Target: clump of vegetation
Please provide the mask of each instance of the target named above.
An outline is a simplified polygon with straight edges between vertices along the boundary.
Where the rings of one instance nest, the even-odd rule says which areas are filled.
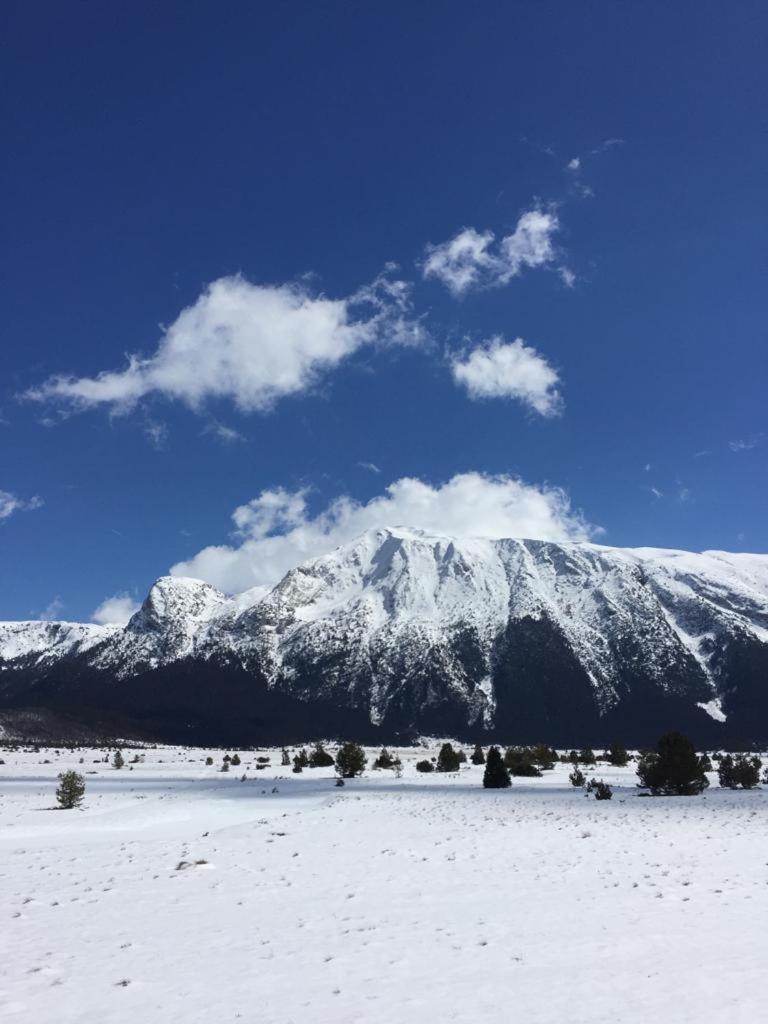
[[[700,768],[705,772],[709,772],[713,770],[712,762],[706,751],[699,758]]]
[[[281,753],[281,766],[286,767],[290,765],[290,756],[287,749],[283,746]]]
[[[211,756],[207,756],[205,760],[205,764],[208,766],[212,766],[213,764],[213,757]]]
[[[612,765],[618,767],[626,766],[629,760],[629,756],[625,747],[617,741],[611,744],[606,753],[608,762]]]
[[[585,747],[578,754],[577,758],[579,763],[586,765],[592,765],[596,764],[596,759],[593,749]]]
[[[583,787],[586,781],[584,773],[576,765],[569,775],[569,780],[574,787]]]
[[[424,759],[417,762],[416,763],[415,767],[418,772],[425,773],[430,773],[434,771],[435,767],[431,760]]]
[[[293,759],[293,765],[292,772],[297,774],[303,772],[303,766],[299,755],[295,755]]]
[[[530,750],[531,760],[543,770],[550,770],[554,768],[554,765],[559,759],[558,753],[554,749],[543,743],[539,743]]]
[[[595,800],[610,800],[613,794],[610,786],[602,780],[593,779],[591,779],[586,788],[588,793],[594,793]]]
[[[382,769],[393,769],[401,765],[400,759],[389,752],[386,747],[383,747],[380,753],[373,763],[373,768]]]
[[[718,776],[721,787],[734,789],[740,787],[747,789],[755,788],[759,784],[761,763],[760,758],[756,756],[750,757],[743,754],[738,754],[734,757],[729,754],[722,757],[718,769]]]
[[[230,761],[226,759],[222,763],[220,770],[220,772],[224,773],[228,773],[230,770]]]
[[[294,757],[294,762],[298,756],[298,758],[302,769],[310,766],[309,757],[305,748],[301,748],[301,749],[296,757]]]
[[[73,770],[69,770],[58,775],[59,785],[56,791],[56,798],[59,805],[62,809],[72,809],[80,805],[85,793],[85,780],[83,776]]]
[[[528,777],[540,777],[542,774],[534,760],[534,754],[531,749],[523,747],[510,747],[505,752],[503,761],[506,768],[511,776]]]
[[[459,770],[461,762],[458,752],[453,748],[452,744],[447,742],[442,745],[438,755],[436,768],[438,772],[455,772]]]
[[[485,764],[486,758],[482,746],[478,743],[477,743],[470,758],[472,764],[477,765]]]
[[[508,788],[511,784],[510,775],[498,747],[492,746],[488,750],[483,780],[483,784],[484,788]]]
[[[241,762],[241,758],[240,758],[239,754],[235,753],[232,757],[230,762],[232,766],[240,766]]]
[[[125,762],[121,749],[116,749],[112,761],[113,768],[119,770],[124,766]]]
[[[678,732],[671,732],[661,737],[658,743],[656,752],[644,753],[638,763],[637,773],[640,780],[639,785],[655,794],[670,795],[696,795],[702,792],[709,784],[693,745],[687,737]]]
[[[336,767],[339,773],[342,778],[353,778],[363,773],[367,762],[367,758],[363,749],[360,745],[353,742],[348,742],[341,745],[336,756]]]
[[[309,756],[309,767],[313,768],[326,767],[331,767],[334,763],[334,759],[332,755],[328,753],[320,742],[318,742]]]

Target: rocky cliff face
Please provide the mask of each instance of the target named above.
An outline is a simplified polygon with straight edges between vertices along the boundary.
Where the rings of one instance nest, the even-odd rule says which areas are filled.
[[[38,622],[0,624],[0,707],[66,708],[93,724],[170,737],[255,742],[347,733],[385,739],[422,733],[560,743],[601,742],[614,734],[630,743],[648,742],[659,731],[677,724],[698,734],[703,742],[768,737],[768,556],[617,548],[523,540],[453,540],[404,528],[372,531],[326,556],[296,567],[264,597],[229,599],[200,580],[160,578],[126,628]]]

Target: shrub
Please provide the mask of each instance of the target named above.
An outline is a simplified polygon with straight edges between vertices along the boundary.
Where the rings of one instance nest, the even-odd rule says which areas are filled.
[[[231,762],[231,766],[238,766],[241,764],[241,760],[239,754],[232,755]]]
[[[488,751],[483,780],[483,784],[484,788],[508,788],[511,784],[510,775],[500,752],[496,746],[491,746]]]
[[[540,743],[530,750],[531,760],[545,770],[549,770],[553,768],[555,762],[559,759],[556,751],[548,747],[548,744]]]
[[[521,777],[537,777],[541,776],[541,772],[534,762],[533,756],[533,752],[527,748],[521,747],[511,747],[506,750],[504,757],[504,765],[508,770],[510,775]]]
[[[302,768],[308,768],[310,763],[308,755],[305,748],[301,748],[297,756]],[[294,762],[296,759],[294,757]]]
[[[125,763],[124,758],[120,749],[117,749],[113,755],[112,764],[114,769],[121,769]]]
[[[417,762],[415,767],[418,772],[425,773],[429,773],[435,770],[434,764],[429,760],[425,759]]]
[[[477,743],[470,759],[474,765],[479,765],[484,764],[486,759],[482,746],[478,743]]]
[[[578,762],[587,765],[592,765],[596,764],[596,758],[592,749],[590,748],[583,748],[578,755]]]
[[[438,772],[455,772],[459,770],[460,762],[458,755],[450,743],[444,743],[439,751],[436,768]]]
[[[209,766],[213,766],[213,759],[211,756],[207,756],[205,760],[205,764]]]
[[[352,778],[363,773],[367,762],[367,759],[363,749],[360,745],[353,742],[348,742],[341,745],[336,756],[336,766],[339,773],[343,778]]]
[[[722,757],[718,770],[720,786],[734,789],[740,786],[745,789],[755,788],[759,783],[761,762],[759,757],[748,757],[742,754],[737,754],[734,758],[730,754]]]
[[[326,751],[321,743],[317,743],[309,757],[309,767],[313,768],[326,767],[331,767],[334,763],[334,757]]]
[[[230,772],[230,763],[228,760],[224,760],[220,768],[220,772],[225,773]]]
[[[587,792],[594,792],[595,799],[600,800],[610,800],[612,797],[612,791],[610,786],[602,780],[598,780],[593,778],[587,786]]]
[[[614,742],[610,746],[607,752],[607,759],[612,766],[625,766],[629,759],[627,750],[622,744]]]
[[[671,732],[661,737],[658,743],[656,752],[644,754],[639,761],[637,771],[641,787],[650,789],[654,794],[675,795],[695,795],[701,793],[709,784],[692,744],[688,738],[679,732]]]
[[[290,756],[287,749],[283,746],[281,753],[281,766],[286,767],[290,765]]]
[[[585,784],[585,774],[577,767],[575,767],[569,775],[569,780],[574,787],[583,787]]]
[[[705,772],[709,772],[713,770],[712,762],[710,758],[706,752],[699,757],[699,762],[701,769]]]
[[[399,763],[399,759],[392,756],[385,746],[383,747],[380,753],[373,763],[373,768],[384,769],[392,769]]]
[[[80,805],[85,794],[85,782],[84,777],[73,770],[69,770],[58,775],[59,785],[56,791],[56,799],[62,809],[71,809]]]

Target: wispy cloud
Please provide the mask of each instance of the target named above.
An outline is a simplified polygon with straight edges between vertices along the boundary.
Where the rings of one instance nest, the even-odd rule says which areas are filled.
[[[23,511],[30,511],[41,508],[44,503],[40,497],[36,496],[26,500],[19,497],[11,492],[0,490],[0,522],[10,518],[13,514]]]
[[[92,612],[92,621],[101,624],[108,624],[125,625],[135,612],[139,609],[140,605],[130,594],[123,592],[108,597]]]
[[[560,226],[555,209],[545,210],[537,207],[521,214],[513,233],[497,239],[493,231],[479,231],[472,227],[466,227],[446,242],[427,246],[422,268],[423,277],[439,279],[454,295],[459,296],[474,288],[498,287],[506,284],[527,269],[544,267],[555,263],[556,255],[553,238]]]
[[[41,621],[55,621],[61,617],[61,613],[64,607],[64,603],[59,596],[55,596],[47,607],[37,614],[36,618]]]
[[[375,463],[371,462],[362,461],[357,463],[360,467],[372,473],[376,474],[380,474],[381,470]]]
[[[728,446],[731,451],[736,453],[751,450],[761,444],[765,436],[762,432],[745,438],[737,439],[728,442]]]
[[[235,429],[224,424],[212,418],[203,430],[203,434],[208,434],[213,436],[224,444],[230,444],[244,442],[246,439],[244,435]]]

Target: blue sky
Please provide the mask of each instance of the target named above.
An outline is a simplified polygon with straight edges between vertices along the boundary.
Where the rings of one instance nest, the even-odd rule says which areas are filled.
[[[767,11],[763,3],[669,3],[290,4],[6,4],[3,13],[3,343],[0,352],[0,618],[89,618],[107,597],[118,595],[97,617],[118,619],[172,565],[231,590],[267,585],[289,565],[388,519],[461,534],[522,533],[628,545],[767,551],[766,309]]]

